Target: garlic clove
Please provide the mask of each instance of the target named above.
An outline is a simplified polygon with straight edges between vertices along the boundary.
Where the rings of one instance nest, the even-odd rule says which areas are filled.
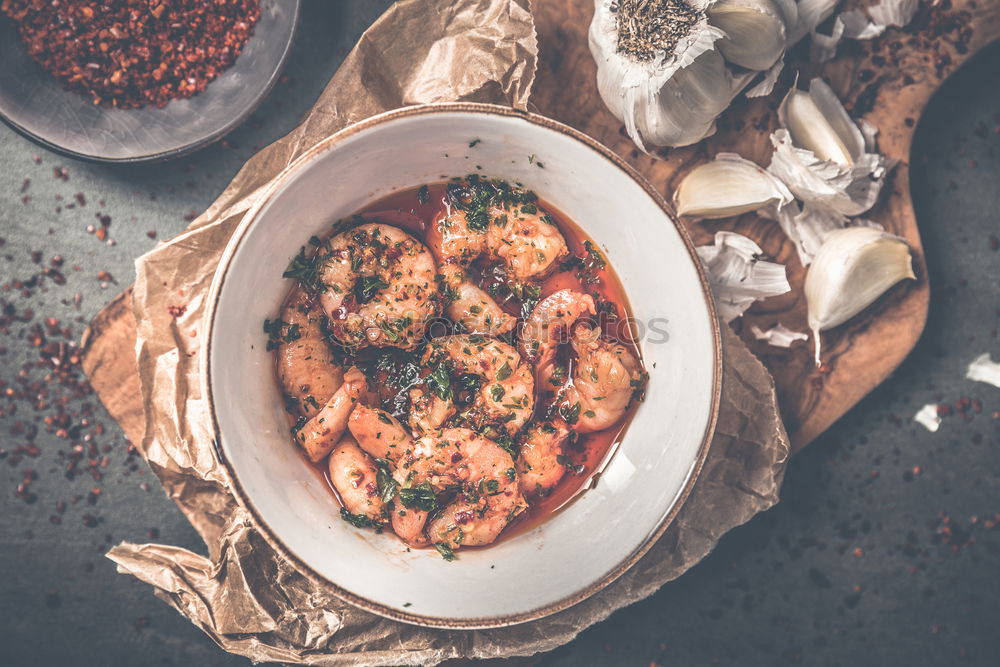
[[[842,324],[869,306],[892,286],[904,279],[915,279],[909,247],[903,239],[880,230],[869,227],[850,227],[828,233],[805,277],[804,292],[807,304],[808,324],[814,335],[816,364],[820,364],[821,351],[820,332]]]
[[[811,81],[809,92],[802,91],[793,86],[779,108],[779,121],[789,132],[795,146],[813,152],[819,159],[832,161],[845,166],[851,166],[864,152],[864,138],[830,87],[818,77]]]
[[[726,60],[738,66],[761,72],[771,67],[784,53],[786,41],[785,23],[781,8],[771,0],[720,0],[708,8],[707,12],[710,23],[724,31],[727,36],[718,43],[718,48]]]
[[[775,5],[779,11],[785,26],[786,38],[786,42],[790,47],[791,43],[787,41],[787,37],[790,37],[790,32],[797,26],[799,19],[799,10],[795,0],[775,0]]]
[[[769,206],[780,207],[790,203],[793,197],[786,187],[772,175],[757,165],[733,153],[719,153],[713,161],[700,165],[687,174],[679,184],[674,194],[674,204],[679,215],[701,218],[714,219],[730,217]]]

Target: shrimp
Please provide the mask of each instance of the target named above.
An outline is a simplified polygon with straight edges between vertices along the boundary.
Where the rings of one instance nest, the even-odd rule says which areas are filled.
[[[447,313],[451,319],[462,324],[468,332],[501,335],[513,329],[517,320],[504,312],[492,297],[474,283],[469,270],[477,260],[492,265],[501,282],[517,294],[526,285],[538,281],[554,269],[568,252],[566,241],[550,217],[541,210],[532,195],[501,181],[488,181],[471,177],[464,183],[453,183],[448,186],[448,208],[433,224],[429,236],[430,246],[441,264],[443,280],[449,299]]]
[[[325,317],[310,296],[302,290],[297,290],[282,311],[280,323],[282,338],[278,348],[279,375],[285,395],[304,417],[312,417],[328,401],[343,382],[343,368],[335,363],[330,349],[325,340],[323,326]]]
[[[348,420],[348,428],[363,450],[373,457],[395,463],[403,453],[412,447],[412,438],[406,428],[388,412],[359,403],[351,413]]]
[[[576,360],[571,379],[560,392],[558,412],[565,417],[569,415],[574,430],[579,433],[599,431],[612,426],[622,418],[632,402],[640,397],[647,377],[639,361],[626,346],[594,336],[596,330],[583,326],[574,330],[570,344],[575,352]]]
[[[422,243],[401,229],[378,223],[367,223],[338,234],[324,244],[327,252],[320,256],[318,279],[321,286],[320,303],[330,318],[332,331],[340,343],[346,347],[385,346],[413,349],[419,345],[429,322],[438,314],[440,305],[437,267],[433,256]]]
[[[560,386],[566,380],[560,374],[555,366],[556,356],[559,346],[568,342],[574,325],[586,315],[594,315],[596,311],[594,300],[590,295],[568,289],[564,289],[553,293],[540,301],[526,319],[520,342],[521,354],[535,365],[536,382],[541,392],[552,391],[554,387]]]
[[[295,434],[295,439],[303,448],[311,461],[318,462],[331,452],[338,443],[348,424],[348,419],[358,399],[367,388],[367,382],[363,373],[356,368],[351,368],[344,376],[343,383],[320,410],[313,415]]]
[[[564,454],[564,445],[575,434],[561,418],[550,421],[531,425],[522,436],[521,446],[516,465],[522,493],[526,496],[545,496],[557,485],[564,475],[566,468],[559,458]]]
[[[529,365],[523,362],[515,348],[500,340],[476,334],[446,336],[432,340],[425,350],[421,364],[430,373],[424,377],[424,382],[410,390],[411,405],[410,426],[418,433],[440,427],[451,421],[495,434],[514,435],[531,418],[534,407],[534,382]]]
[[[397,488],[408,488],[413,476],[410,472],[416,443],[403,425],[391,415],[383,410],[359,404],[349,417],[348,426],[361,448],[372,457],[383,460],[394,466],[393,475]],[[393,530],[403,541],[412,546],[425,546],[429,543],[423,529],[427,519],[427,511],[404,505],[401,497],[394,496],[390,517]],[[403,466],[399,465],[405,456],[406,462]]]
[[[380,496],[377,479],[378,469],[372,460],[350,436],[344,436],[330,454],[328,465],[330,479],[348,513],[365,517],[374,525],[380,525],[386,522],[386,509],[383,500]]]
[[[512,519],[528,507],[519,489],[515,464],[510,454],[497,443],[466,428],[448,428],[420,438],[414,447],[410,470],[415,471],[413,482],[427,484],[433,489],[458,489],[454,499],[431,519],[427,527],[428,540],[438,546],[454,549],[464,546],[478,546],[492,543]]]
[[[452,548],[491,543],[514,517],[528,507],[518,485],[517,467],[509,452],[495,442],[467,428],[457,427],[434,430],[414,440],[400,422],[384,411],[359,405],[351,415],[349,426],[362,449],[374,458],[387,460],[394,468],[393,477],[398,488],[390,513],[392,529],[403,541],[412,546],[425,546],[432,542]],[[439,499],[443,496],[451,499],[440,511]]]

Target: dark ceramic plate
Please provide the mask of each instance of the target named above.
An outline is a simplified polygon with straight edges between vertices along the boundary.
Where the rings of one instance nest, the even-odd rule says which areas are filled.
[[[87,96],[66,90],[27,55],[12,21],[0,16],[0,117],[16,130],[49,149],[75,157],[104,162],[135,162],[161,160],[185,154],[219,139],[237,127],[258,105],[276,82],[290,49],[299,11],[300,0],[262,0],[261,16],[244,50],[231,67],[210,83],[204,91],[189,99],[172,101],[164,108],[146,107],[128,110],[111,109],[93,105]]]

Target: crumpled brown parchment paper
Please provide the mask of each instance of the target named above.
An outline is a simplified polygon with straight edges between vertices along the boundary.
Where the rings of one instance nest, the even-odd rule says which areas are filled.
[[[170,545],[122,543],[108,553],[120,569],[154,586],[156,594],[202,629],[224,649],[254,660],[319,665],[433,664],[451,658],[489,658],[527,655],[555,648],[620,608],[646,597],[702,559],[725,532],[775,504],[789,450],[769,373],[725,325],[723,394],[717,430],[703,472],[679,516],[653,548],[617,581],[584,602],[547,618],[508,628],[480,631],[436,630],[401,624],[352,607],[294,569],[272,550],[230,492],[228,476],[213,454],[209,415],[200,392],[199,359],[205,300],[216,266],[233,230],[268,181],[309,147],[346,125],[384,110],[417,103],[462,100],[526,106],[535,70],[537,46],[528,0],[402,0],[389,9],[362,37],[300,127],[250,160],[216,202],[183,233],[139,259],[132,301],[135,329],[136,366],[120,361],[120,340],[131,340],[131,327],[107,325],[126,316],[128,294],[108,305],[85,339],[85,368],[99,394],[128,432],[141,431],[135,445],[208,546],[208,558]],[[186,313],[175,319],[167,308],[184,302]]]

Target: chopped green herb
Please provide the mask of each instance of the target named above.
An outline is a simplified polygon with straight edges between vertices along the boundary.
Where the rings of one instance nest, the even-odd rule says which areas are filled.
[[[505,363],[497,371],[494,378],[498,381],[502,381],[510,377],[513,371],[509,363],[505,361]]]
[[[374,527],[379,524],[363,514],[354,514],[342,507],[340,511],[341,517],[343,520],[358,528],[363,528]]]
[[[376,276],[362,276],[357,282],[355,286],[355,296],[359,304],[367,303],[381,290],[389,287],[389,284]]]
[[[453,550],[450,546],[442,542],[438,542],[434,544],[435,548],[445,561],[454,561],[456,557]]]
[[[411,509],[418,509],[427,512],[433,512],[438,506],[435,492],[427,481],[412,487],[404,488],[399,489],[399,493],[400,499],[404,507]]]
[[[384,503],[388,503],[393,500],[397,490],[398,484],[389,470],[388,462],[384,459],[377,459],[376,464],[378,468],[376,478],[377,485],[380,498]]]
[[[423,185],[418,189],[417,194],[418,204],[425,204],[430,200],[429,193],[429,188],[427,185]]]
[[[291,278],[297,280],[306,290],[319,293],[325,292],[328,287],[318,277],[323,264],[328,255],[322,255],[317,252],[307,257],[304,245],[291,261],[289,265],[282,275],[283,278]]]
[[[481,143],[481,139],[477,138],[476,138],[471,141],[470,140],[469,147],[471,148],[475,147],[477,144]]]
[[[559,408],[559,415],[569,424],[573,424],[578,421],[581,408],[579,401],[572,406],[562,405]]]
[[[453,398],[453,391],[451,385],[451,376],[445,361],[440,361],[432,373],[427,376],[425,380],[430,391],[443,400],[449,400]]]
[[[513,481],[516,477],[516,472],[514,468],[508,468],[505,472],[506,478],[507,476],[508,481]]]
[[[492,386],[490,390],[493,400],[498,402],[502,399],[505,394],[505,388],[497,384]]]

